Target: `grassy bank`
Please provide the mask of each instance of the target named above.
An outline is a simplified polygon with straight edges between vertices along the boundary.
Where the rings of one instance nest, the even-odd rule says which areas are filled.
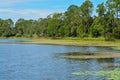
[[[67,45],[82,46],[108,46],[112,47],[116,49],[120,49],[120,40],[109,41],[105,41],[105,39],[101,37],[99,38],[75,38],[71,37],[59,38],[43,37],[39,38],[29,38],[29,40],[25,40],[24,42],[18,42],[18,43],[33,44],[50,44],[63,45]],[[26,38],[24,37],[9,37],[11,38],[15,38],[13,39],[18,38],[16,39],[21,38]]]
[[[120,45],[120,40],[109,41],[105,41],[105,39],[103,38],[81,38],[83,39],[79,38],[52,38],[46,37],[48,38],[32,38],[31,40],[24,42],[21,43],[25,43],[40,44],[52,44],[63,45],[67,45],[82,46],[115,46],[119,47]]]

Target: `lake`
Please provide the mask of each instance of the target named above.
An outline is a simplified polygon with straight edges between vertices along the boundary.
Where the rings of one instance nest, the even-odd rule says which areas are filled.
[[[16,44],[17,41],[24,41],[24,39],[0,39],[0,80],[102,80],[107,78],[105,77],[92,75],[86,76],[87,75],[79,76],[71,74],[74,72],[83,71],[94,71],[107,70],[111,70],[115,68],[120,67],[120,58],[101,59],[89,59],[85,60],[79,59],[72,59],[62,58],[56,57],[57,54],[69,52],[91,51],[117,51],[108,47],[96,47],[92,46],[88,47],[76,46],[70,46],[54,45],[50,45],[32,44]]]

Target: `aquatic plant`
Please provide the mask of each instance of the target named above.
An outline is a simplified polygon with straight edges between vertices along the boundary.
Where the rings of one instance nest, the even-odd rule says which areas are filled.
[[[99,52],[92,52],[88,51],[86,52],[69,52],[64,54],[64,55],[69,56],[77,56],[88,55],[92,55],[99,54]]]
[[[88,75],[92,74],[88,71],[84,71],[86,72],[74,72],[71,74],[76,75]]]
[[[80,75],[86,75],[84,76],[91,75],[99,76],[103,76],[107,77],[107,80],[120,80],[120,68],[116,68],[116,69],[108,71],[104,70],[106,71],[89,71],[81,72],[83,71],[79,72],[74,72],[71,74],[79,76]]]
[[[110,47],[117,50],[120,50],[120,46],[113,46],[115,47]]]

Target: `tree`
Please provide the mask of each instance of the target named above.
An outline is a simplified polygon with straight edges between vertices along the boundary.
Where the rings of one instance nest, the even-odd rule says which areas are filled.
[[[115,11],[114,12],[114,13],[116,16],[118,18],[120,14],[120,1],[118,0],[107,0],[106,2],[107,8],[108,6],[108,11],[111,12]]]
[[[41,36],[39,35],[43,36],[47,34],[47,30],[49,19],[50,18],[42,18],[38,19],[38,21],[36,22],[35,33],[39,36]],[[42,35],[41,35],[41,34],[42,34]]]
[[[77,36],[82,38],[87,37],[87,36],[84,31],[84,27],[85,26],[81,25],[77,27]]]
[[[103,26],[98,24],[99,25],[94,25],[94,23],[91,27],[91,32],[90,30],[92,37],[97,37],[102,36],[104,29],[103,31]]]
[[[35,34],[35,29],[34,29],[36,25],[36,21],[32,20],[33,19],[27,20],[25,20],[21,18],[21,19],[18,20],[15,25],[16,33],[17,36],[23,36],[28,37],[32,37],[33,34]]]
[[[13,36],[15,34],[12,34],[12,30],[11,30],[13,26],[14,23],[13,22],[11,19],[8,19],[4,20],[0,19],[0,36],[7,37]]]
[[[59,30],[62,24],[61,25],[62,21],[62,17],[61,19],[62,14],[60,13],[54,13],[52,17],[53,18],[50,18],[48,23],[47,32],[48,36],[53,36],[51,37],[59,36]]]
[[[78,26],[80,25],[80,18],[79,7],[75,5],[70,5],[67,10],[64,14],[64,23],[66,24],[63,24],[67,26],[66,30],[67,28],[69,31],[70,32],[66,34],[68,34],[68,36],[76,37],[77,35],[77,31],[76,33],[77,27]]]
[[[89,30],[93,20],[92,19],[91,15],[93,10],[93,6],[92,2],[89,1],[91,0],[85,0],[85,2],[83,2],[83,3],[80,7],[80,15],[82,19],[82,24],[84,27],[84,28],[85,31],[84,31],[87,35],[89,32]]]
[[[120,26],[116,28],[114,28],[113,32],[114,38],[119,39],[120,39]]]
[[[98,14],[98,15],[99,16],[95,17],[90,29],[90,32],[93,37],[105,36],[105,31],[106,25],[105,27],[106,22],[105,19],[105,15],[106,11],[105,13],[106,10],[104,4],[105,3],[100,3],[102,4],[98,4],[96,11]]]
[[[103,3],[98,4],[97,7],[96,12],[99,14],[93,17],[92,15],[93,7],[93,3],[89,0],[85,0],[80,6],[74,5],[70,5],[67,10],[63,13],[54,13],[49,15],[45,18],[39,18],[38,20],[34,20],[30,19],[31,20],[26,20],[22,18],[18,19],[14,26],[14,21],[13,23],[12,19],[5,19],[7,20],[0,19],[0,36],[7,37],[15,36],[15,35],[20,37],[23,36],[28,37],[41,36],[58,37],[80,37],[82,38],[91,36],[93,37],[97,37],[101,36],[105,38],[106,40],[110,40],[113,38],[111,37],[118,38],[119,38],[120,12],[120,0],[107,0],[105,4]]]
[[[104,16],[106,10],[104,4],[105,3],[100,3],[102,4],[98,4],[96,11],[98,14],[98,16]]]

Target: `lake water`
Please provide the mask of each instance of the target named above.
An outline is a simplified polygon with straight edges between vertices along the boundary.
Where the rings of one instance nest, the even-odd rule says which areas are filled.
[[[110,70],[120,66],[118,63],[120,63],[120,59],[119,58],[107,59],[90,59],[86,60],[76,59],[71,59],[61,58],[55,57],[57,54],[69,52],[89,51],[115,51],[110,48],[104,47],[88,47],[70,46],[51,45],[29,44],[15,44],[14,42],[19,41],[21,40],[9,39],[0,39],[0,76],[0,80],[102,80],[106,78],[104,77],[92,75],[86,76],[77,76],[72,74],[73,72],[84,71],[93,71],[106,70]],[[8,42],[12,42],[11,44],[8,44]],[[109,65],[109,63],[111,64],[113,65]]]

